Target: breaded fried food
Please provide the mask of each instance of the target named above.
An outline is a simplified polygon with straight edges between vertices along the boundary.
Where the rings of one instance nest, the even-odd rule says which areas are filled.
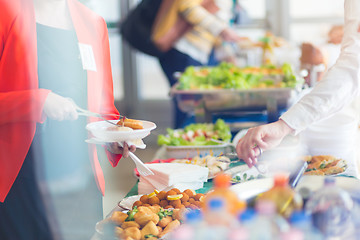
[[[343,168],[342,168],[335,166],[334,167],[330,167],[325,169],[323,169],[323,171],[325,174],[326,175],[332,175],[336,174],[341,173],[344,171]]]
[[[120,119],[117,123],[117,125],[118,125],[131,128],[134,129],[143,129],[143,123],[141,121],[133,119],[125,118]]]
[[[323,171],[319,170],[310,170],[312,171],[308,171],[303,174],[306,175],[315,175],[324,176],[325,174]]]

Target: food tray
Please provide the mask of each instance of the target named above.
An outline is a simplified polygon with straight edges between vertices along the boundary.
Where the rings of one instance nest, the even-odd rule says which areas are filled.
[[[226,152],[229,146],[229,144],[222,144],[218,145],[214,145],[194,146],[166,146],[166,154],[168,158],[181,159],[186,158],[190,158],[194,157],[198,155],[202,156],[211,155],[217,156],[221,154]]]
[[[265,88],[241,90],[229,89],[205,90],[181,90],[177,89],[178,83],[170,89],[170,95],[176,98],[180,109],[185,112],[189,112],[193,111],[200,106],[204,108],[208,111],[219,111],[242,110],[256,109],[259,110],[269,110],[269,107],[282,108],[287,107],[291,100],[296,97],[299,91],[293,88]]]

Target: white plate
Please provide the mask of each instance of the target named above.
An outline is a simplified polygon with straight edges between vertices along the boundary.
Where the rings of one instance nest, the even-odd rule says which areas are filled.
[[[127,210],[131,210],[134,203],[135,202],[139,200],[142,195],[135,195],[133,196],[132,196],[125,198],[118,203],[118,205],[119,207],[124,209]]]
[[[111,130],[111,128],[115,126],[105,121],[100,121],[94,122],[87,124],[86,129],[91,132],[92,135],[98,140],[106,142],[121,142],[130,140],[141,139],[149,135],[151,130],[155,129],[156,128],[156,124],[152,123],[152,122],[140,120],[143,124],[144,129],[137,129],[133,131],[121,131]],[[110,122],[112,122],[116,124],[119,120],[110,120]]]
[[[262,192],[269,190],[273,185],[273,178],[265,178],[263,179],[258,179],[238,184],[231,186],[230,190],[232,190],[237,194],[240,199],[246,200]],[[323,176],[302,176],[298,184],[295,189],[297,191],[302,188],[307,188],[313,192],[319,190],[323,186],[325,177]],[[336,185],[347,191],[351,194],[352,193],[360,192],[360,182],[358,179],[346,177],[336,177]]]
[[[96,138],[91,138],[84,141],[90,144],[105,145],[107,142],[104,141]],[[134,144],[130,141],[126,141],[128,145],[129,146],[134,145],[137,147],[135,148],[144,149],[146,148],[146,144],[143,144],[145,143],[138,145],[140,144]]]

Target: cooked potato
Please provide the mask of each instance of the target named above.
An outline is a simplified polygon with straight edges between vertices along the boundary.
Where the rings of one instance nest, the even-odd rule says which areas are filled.
[[[142,227],[144,226],[150,221],[154,222],[156,225],[159,221],[159,216],[151,211],[151,209],[147,208],[139,207],[139,211],[134,215],[135,222],[136,222]]]
[[[180,227],[180,222],[179,220],[175,220],[171,222],[166,226],[166,227],[161,234],[157,235],[160,237],[162,237],[166,234],[172,231],[178,227],[179,225]]]
[[[173,220],[181,220],[183,219],[183,215],[186,210],[185,208],[181,209],[174,209],[173,212],[172,216]]]
[[[163,218],[159,221],[158,226],[160,226],[162,228],[164,228],[173,220],[172,217],[168,216]]]
[[[124,238],[124,230],[120,227],[115,227],[114,232],[115,237],[117,237],[121,239]]]
[[[140,240],[141,238],[141,233],[139,229],[135,227],[129,227],[131,228],[126,228],[124,231],[124,235],[125,237],[129,237],[135,240]]]
[[[161,209],[162,208],[158,205],[153,205],[155,206],[150,206],[149,209],[151,209],[152,212],[157,214]]]
[[[151,234],[157,236],[159,235],[159,231],[155,223],[151,221],[149,221],[143,228],[141,231],[141,239],[143,240],[147,239],[144,237],[149,234]]]
[[[126,221],[128,222],[124,222],[121,226],[121,228],[125,229],[131,227],[135,227],[140,228],[140,225],[134,221]]]
[[[127,214],[120,211],[116,211],[111,215],[110,220],[113,222],[117,225],[121,226],[122,223],[125,222],[125,221],[128,216]]]

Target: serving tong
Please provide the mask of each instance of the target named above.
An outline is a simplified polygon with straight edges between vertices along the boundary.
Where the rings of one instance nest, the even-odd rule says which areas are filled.
[[[70,98],[68,98],[73,104],[78,113],[78,115],[83,116],[92,117],[96,117],[101,119],[108,123],[116,126],[119,127],[119,125],[108,120],[103,117],[104,116],[114,116],[118,118],[119,119],[124,117],[124,116],[117,114],[103,114],[97,113],[84,109],[80,107]]]

